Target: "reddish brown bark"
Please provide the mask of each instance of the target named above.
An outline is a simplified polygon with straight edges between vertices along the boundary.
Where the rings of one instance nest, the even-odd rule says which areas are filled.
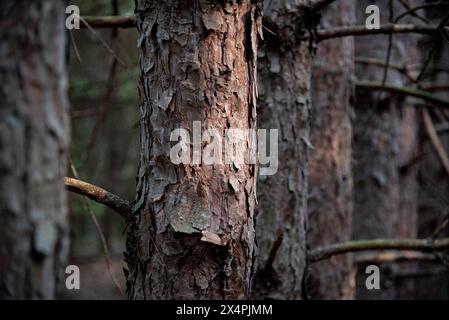
[[[127,287],[129,299],[205,299],[241,299],[249,297],[255,243],[254,222],[256,166],[251,164],[197,165],[193,164],[175,165],[170,160],[170,132],[178,128],[192,129],[192,121],[201,121],[201,129],[214,128],[223,134],[227,128],[255,129],[256,113],[256,38],[260,28],[261,9],[251,0],[229,2],[203,1],[196,2],[171,0],[163,1],[137,1],[137,23],[140,34],[138,44],[140,51],[139,63],[141,72],[139,89],[141,98],[141,156],[138,173],[137,196],[134,208],[135,219],[130,226],[125,257],[128,264]],[[200,240],[204,234],[219,241],[222,245]],[[249,143],[248,137],[243,137],[246,153]]]
[[[311,135],[313,148],[310,153],[310,186],[308,206],[308,230],[307,239],[309,247],[314,248],[347,241],[351,239],[352,213],[353,207],[352,190],[353,186],[352,177],[352,145],[351,103],[354,87],[354,41],[352,37],[325,41],[319,44],[314,64],[312,87],[312,128]],[[309,269],[309,278],[307,282],[310,289],[310,297],[317,299],[353,299],[355,287],[354,280],[355,271],[353,267],[352,256],[348,254],[333,257],[328,260],[311,265]],[[321,20],[321,28],[329,28],[333,26],[354,24],[355,6],[353,0],[342,0],[335,3],[326,9]]]

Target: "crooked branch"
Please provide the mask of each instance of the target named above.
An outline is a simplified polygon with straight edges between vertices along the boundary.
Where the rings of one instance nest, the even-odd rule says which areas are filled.
[[[315,10],[319,10],[329,5],[335,1],[337,0],[312,0],[308,6]]]
[[[382,34],[386,35],[393,34],[409,33],[426,34],[433,34],[441,31],[438,26],[430,25],[399,24],[398,24],[385,24],[381,25],[379,29],[368,29],[363,25],[348,26],[338,27],[326,29],[322,29],[317,31],[317,35],[318,41],[334,38],[349,36],[377,35]],[[449,27],[444,27],[444,30],[449,31]]]
[[[433,34],[442,31],[436,25],[396,24],[384,24],[378,29],[367,29],[365,25],[344,26],[325,29],[321,29],[317,31],[317,41],[348,36],[376,35],[382,34],[386,35],[396,33],[400,34],[403,33]],[[129,16],[82,16],[83,20],[87,22],[90,27],[97,28],[131,28],[136,26],[136,21],[135,17]],[[320,1],[316,1],[310,5],[314,8],[321,8],[330,3],[334,0],[322,0]],[[442,29],[449,31],[449,27],[446,26]],[[83,28],[88,26],[82,25]]]
[[[136,26],[136,21],[135,17],[131,16],[83,16],[84,20],[93,28],[131,28]],[[81,23],[81,28],[87,28],[87,26]]]
[[[449,238],[442,239],[385,239],[363,240],[352,241],[336,244],[311,250],[308,253],[309,262],[315,262],[327,259],[333,256],[353,252],[375,250],[409,250],[425,252],[440,251],[444,249],[449,249]]]
[[[426,101],[434,103],[442,107],[449,108],[449,100],[432,94],[426,91],[408,87],[397,86],[389,84],[381,85],[383,84],[378,82],[364,81],[356,81],[356,87],[370,89],[387,91],[399,93],[411,96],[422,99]]]
[[[120,197],[92,184],[77,179],[65,177],[64,179],[64,183],[67,188],[70,192],[76,193],[87,197],[92,200],[105,205],[113,210],[126,219],[130,216],[132,207],[131,203],[121,198]]]
[[[428,111],[428,110],[424,109],[421,114],[426,132],[435,151],[437,155],[447,174],[449,175],[449,158],[440,139],[439,138],[436,130],[432,120]]]

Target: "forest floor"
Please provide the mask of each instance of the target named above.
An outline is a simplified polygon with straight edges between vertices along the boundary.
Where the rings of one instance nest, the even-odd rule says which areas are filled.
[[[105,259],[102,255],[94,258],[84,259],[72,262],[74,264],[78,266],[80,270],[80,290],[71,290],[63,289],[60,297],[61,299],[78,300],[88,300],[92,299],[101,300],[116,300],[125,299],[125,297],[121,295],[118,289],[115,285],[109,273]],[[122,289],[125,293],[125,280],[123,272],[123,268],[125,265],[122,255],[115,255],[111,257],[111,269]]]

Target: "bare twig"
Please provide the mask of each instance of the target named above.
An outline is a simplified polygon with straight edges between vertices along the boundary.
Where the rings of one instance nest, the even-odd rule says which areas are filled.
[[[400,21],[399,20],[408,15],[411,15],[425,23],[428,24],[431,22],[425,18],[421,16],[416,13],[417,10],[422,9],[422,6],[418,7],[411,7],[403,0],[399,0],[399,1],[407,10],[407,11],[398,16],[395,20],[396,23]]]
[[[385,24],[381,25],[379,29],[368,29],[363,25],[345,26],[326,29],[322,29],[317,31],[317,35],[318,41],[335,38],[350,36],[377,35],[383,34],[386,35],[394,33],[402,34],[403,33],[431,34],[433,34],[441,31],[438,26],[430,25],[399,24]],[[444,27],[444,30],[449,30],[449,27]]]
[[[76,55],[79,62],[82,62],[82,60],[77,46],[76,41],[72,32],[72,30],[69,30],[69,33],[71,41],[75,54]]]
[[[447,174],[449,175],[449,158],[439,138],[431,118],[427,109],[422,109],[421,114],[426,132],[430,140],[431,144],[435,151],[437,155]]]
[[[123,67],[126,67],[126,65],[123,61],[101,37],[93,28],[88,21],[84,18],[80,16],[79,17],[82,23],[95,35],[95,36],[106,49]]]
[[[82,161],[85,162],[88,158],[92,149],[95,145],[100,128],[106,117],[108,108],[114,93],[114,87],[116,80],[116,75],[118,67],[118,59],[113,58],[111,63],[106,90],[104,94],[103,98],[100,103],[100,113],[97,117],[96,121],[92,130],[90,134],[86,148],[82,157]],[[119,33],[117,28],[112,28],[111,37],[114,49],[119,53],[118,39],[119,41]],[[112,0],[112,14],[116,16],[119,14],[118,9],[117,0]]]
[[[105,205],[113,210],[121,216],[126,219],[128,218],[131,212],[132,205],[128,201],[123,199],[118,196],[107,191],[97,186],[77,179],[65,177],[64,184],[70,192],[76,193],[80,195],[86,196],[90,199],[97,202]]]
[[[333,256],[353,252],[375,250],[411,250],[425,252],[430,252],[437,251],[449,248],[449,238],[442,239],[384,239],[362,240],[351,241],[343,243],[335,244],[308,251],[308,257],[310,262],[315,262],[329,258]]]
[[[132,28],[136,26],[136,21],[135,17],[129,16],[83,16],[83,18],[91,27],[96,28]],[[87,28],[87,25],[82,25],[81,28]]]
[[[337,0],[312,0],[310,4],[309,3],[309,7],[315,10],[319,10],[324,8],[325,7],[329,5],[335,1]]]
[[[401,270],[395,273],[393,277],[400,278],[421,278],[436,277],[447,276],[447,268],[432,268],[434,269],[416,270],[409,271],[405,270]]]
[[[413,15],[416,11],[428,8],[428,7],[442,6],[448,6],[449,4],[449,2],[437,1],[439,2],[434,2],[420,5],[409,9],[408,11],[404,12],[397,17],[396,18],[397,23],[399,21],[404,17],[410,14],[412,14]],[[428,20],[422,17],[419,18],[421,19],[425,19],[424,21],[429,24]]]
[[[437,257],[433,254],[410,251],[398,252],[392,251],[394,252],[376,253],[366,253],[355,256],[355,263],[359,264],[378,263],[376,264],[388,263],[392,263],[414,261],[438,261]]]
[[[356,81],[356,87],[377,90],[382,90],[387,91],[394,92],[407,95],[422,99],[426,101],[434,103],[442,107],[449,108],[449,100],[432,94],[426,91],[418,89],[408,87],[404,87],[387,84],[383,86],[380,82],[362,81]]]
[[[273,244],[269,254],[269,256],[266,262],[265,266],[265,270],[269,270],[272,266],[278,251],[282,243],[283,239],[283,234],[281,233],[279,233],[277,238]]]
[[[438,26],[430,25],[398,24],[386,24],[377,29],[368,29],[363,25],[346,26],[317,30],[317,39],[318,41],[335,38],[350,36],[377,35],[382,34],[403,33],[434,34],[441,31]],[[134,17],[122,16],[83,16],[82,20],[87,28],[131,28],[136,26],[136,21]],[[325,0],[319,1],[315,4],[319,7],[330,3],[334,0]],[[302,39],[307,40],[309,36],[305,35]],[[444,27],[443,30],[449,30],[449,27]]]

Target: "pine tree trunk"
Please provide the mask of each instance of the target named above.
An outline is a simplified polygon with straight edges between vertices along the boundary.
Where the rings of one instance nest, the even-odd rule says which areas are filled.
[[[64,272],[68,247],[68,215],[66,205],[66,194],[63,182],[67,165],[66,160],[69,136],[66,66],[66,54],[65,5],[64,1],[45,1],[5,0],[0,2],[0,69],[1,81],[0,100],[2,105],[0,109],[0,299],[48,299],[55,298],[60,278]]]
[[[173,164],[170,159],[170,132],[182,127],[192,133],[193,121],[201,121],[201,131],[210,128],[217,129],[223,137],[225,130],[231,128],[254,129],[256,121],[256,73],[255,69],[257,52],[256,39],[261,27],[260,21],[261,15],[260,3],[248,0],[227,2],[205,1],[141,1],[137,2],[137,23],[140,34],[138,44],[140,49],[141,151],[135,207],[135,219],[129,227],[125,259],[129,265],[126,272],[128,296],[133,299],[243,299],[249,296],[255,246],[254,222],[256,165],[248,163],[216,164]],[[246,160],[250,137],[243,135],[242,140]]]
[[[416,133],[416,112],[409,107],[410,100],[402,96],[359,89],[356,93],[356,102],[354,128],[354,183],[355,189],[354,218],[354,238],[359,239],[416,237],[416,168],[408,167],[416,154],[416,141],[412,140]],[[365,265],[360,265],[357,277],[357,299],[399,299],[410,298],[413,293],[409,283],[398,283],[394,276],[400,265],[386,264],[381,266],[381,290],[367,290],[365,286]],[[395,35],[392,40],[390,64],[404,64],[409,65],[417,62],[417,35]],[[373,58],[386,61],[388,49],[388,36],[367,36],[356,38],[356,58]],[[384,68],[378,66],[358,64],[356,68],[357,79],[384,82]],[[405,76],[390,68],[385,82],[399,85],[406,85]],[[390,9],[389,0],[375,2],[380,9],[381,24],[389,22]],[[358,24],[364,24],[366,19],[365,8],[373,2],[372,1],[357,1]],[[393,1],[394,17],[405,10],[400,3]],[[414,267],[403,264],[401,268]]]
[[[310,96],[312,59],[314,48],[313,40],[301,41],[300,36],[308,34],[315,29],[320,18],[312,12],[303,10],[298,6],[306,1],[296,1],[298,8],[293,10],[291,1],[278,0],[269,2],[264,9],[265,14],[264,21],[265,30],[263,47],[259,51],[258,69],[259,73],[259,85],[258,124],[260,128],[277,129],[279,133],[278,145],[279,165],[277,173],[270,176],[261,176],[258,182],[258,213],[256,226],[257,242],[259,247],[258,261],[253,293],[253,298],[282,299],[301,299],[305,294],[303,287],[304,273],[306,265],[306,217],[308,165],[311,96]]]
[[[354,89],[354,42],[352,36],[347,38],[324,41],[318,45],[314,66],[312,88],[313,97],[312,126],[311,136],[313,148],[310,153],[310,186],[308,208],[308,230],[307,239],[309,247],[325,246],[350,240],[351,234],[353,202],[352,195],[353,182],[352,177],[352,150],[351,99]],[[338,256],[311,265],[309,271],[310,278],[308,283],[312,289],[310,293],[311,297],[317,299],[353,299],[355,287],[354,280],[355,274],[351,254]],[[329,28],[333,26],[354,24],[355,4],[353,0],[340,0],[328,7],[323,13],[321,28]]]

